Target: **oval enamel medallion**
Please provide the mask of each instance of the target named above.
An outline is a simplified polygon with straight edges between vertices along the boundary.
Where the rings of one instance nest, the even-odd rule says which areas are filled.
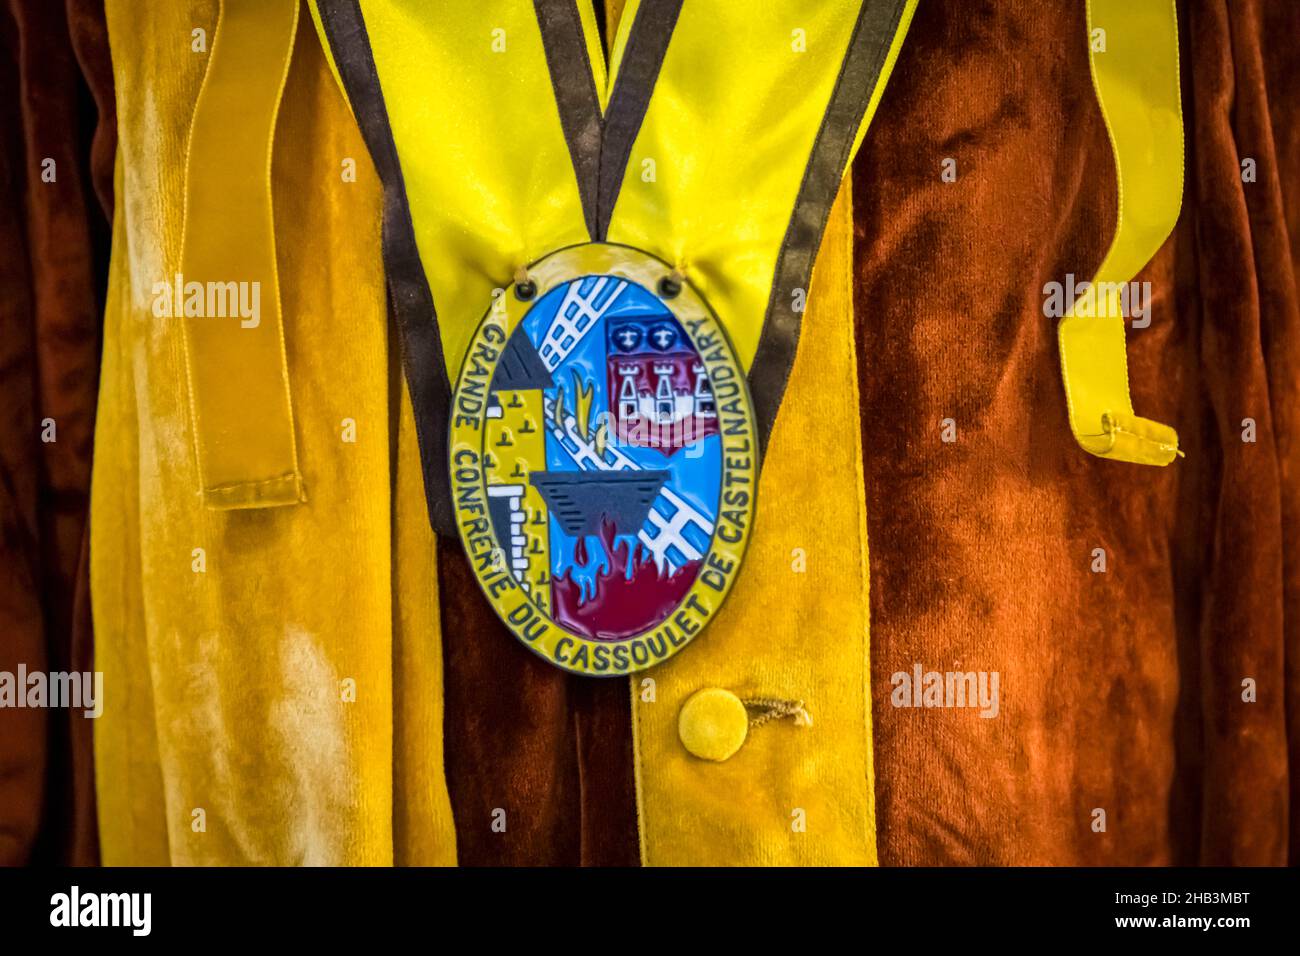
[[[628,247],[594,243],[558,251],[528,269],[528,278],[499,294],[473,335],[454,392],[449,462],[457,524],[475,575],[496,612],[527,647],[565,670],[597,676],[628,674],[658,664],[695,639],[717,613],[738,575],[754,517],[758,458],[755,423],[745,376],[722,327],[697,292],[658,259]]]

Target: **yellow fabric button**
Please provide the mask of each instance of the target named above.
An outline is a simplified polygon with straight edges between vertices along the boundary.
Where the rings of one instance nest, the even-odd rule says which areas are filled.
[[[714,761],[724,761],[736,753],[745,741],[749,722],[749,715],[744,705],[737,696],[726,690],[718,688],[706,688],[695,693],[685,702],[680,712],[678,725],[679,737],[686,750],[698,758]]]

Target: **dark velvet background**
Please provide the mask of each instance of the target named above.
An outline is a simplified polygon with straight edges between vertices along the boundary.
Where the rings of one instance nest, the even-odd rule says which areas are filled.
[[[853,175],[857,250],[855,285],[871,563],[873,694],[879,851],[882,864],[1282,864],[1300,857],[1300,773],[1300,658],[1300,463],[1297,459],[1300,328],[1295,277],[1300,257],[1299,5],[1285,0],[1208,0],[1179,4],[1187,148],[1184,210],[1174,234],[1143,274],[1154,286],[1152,327],[1129,334],[1130,373],[1137,412],[1177,426],[1188,457],[1160,471],[1093,459],[1074,446],[1066,422],[1053,323],[1042,316],[1042,285],[1071,271],[1084,280],[1101,260],[1114,228],[1115,185],[1110,150],[1089,81],[1082,3],[1074,0],[923,0]],[[89,667],[84,535],[113,151],[112,90],[102,12],[92,0],[9,0],[0,21],[0,669]],[[439,555],[446,663],[447,780],[458,819],[485,819],[507,791],[518,804],[508,840],[461,828],[458,848],[463,864],[636,864],[638,860],[628,696],[624,682],[585,681],[553,670],[519,646],[492,617],[460,556],[448,547]],[[88,724],[30,711],[0,711],[0,862],[95,859]],[[892,710],[889,676],[914,664],[1001,672],[1002,716],[986,722],[966,712]],[[42,157],[57,158],[58,183],[39,182]],[[55,417],[60,441],[42,445],[39,422]],[[957,422],[957,443],[937,440],[943,418]],[[1258,702],[1241,701],[1242,678],[1257,680]],[[1106,574],[1090,571],[1094,547],[1107,550]],[[1094,808],[1107,809],[1107,833],[1088,827]],[[940,181],[940,162],[956,159],[957,182]],[[1242,183],[1240,162],[1255,159],[1258,181]],[[1257,442],[1240,440],[1245,417],[1257,421]]]
[[[90,670],[92,657],[85,538],[107,253],[115,134],[111,73],[101,2],[13,0],[0,9],[0,669]],[[74,711],[0,710],[0,863],[19,863],[28,859],[93,863],[96,859],[91,723]],[[42,420],[54,419],[57,441],[41,442]],[[42,162],[54,159],[54,181],[41,181]]]

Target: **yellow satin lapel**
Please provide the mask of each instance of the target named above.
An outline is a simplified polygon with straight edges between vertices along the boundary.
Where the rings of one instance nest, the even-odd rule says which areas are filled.
[[[785,0],[780,16],[756,17],[742,6],[683,5],[625,174],[607,239],[645,249],[676,265],[705,294],[730,334],[743,364],[750,365],[757,347],[780,249],[816,136],[857,20],[856,5],[829,5],[812,0]],[[403,172],[417,243],[437,308],[448,372],[454,377],[469,336],[498,288],[508,283],[519,268],[557,248],[588,240],[572,166],[551,87],[540,31],[531,4],[447,2],[432,13],[410,0],[370,0],[361,6]],[[601,108],[608,104],[641,4],[631,0],[617,14],[610,69],[606,78],[589,4],[577,4]],[[855,148],[876,105],[917,0],[906,3],[899,30],[889,33],[886,64],[855,142]],[[796,76],[802,95],[788,95]]]
[[[1093,455],[1154,466],[1169,464],[1178,453],[1178,436],[1171,427],[1135,415],[1130,397],[1125,346],[1125,322],[1118,289],[1135,277],[1163,243],[1178,218],[1183,186],[1183,133],[1180,101],[1176,12],[1173,2],[1133,2],[1129,0],[1090,0],[1088,7],[1090,62],[1094,85],[1114,151],[1119,193],[1116,231],[1111,247],[1093,279],[1093,295],[1074,303],[1059,327],[1061,361],[1071,427],[1079,444]]]
[[[677,266],[705,295],[728,331],[743,365],[750,367],[768,308],[777,261],[809,158],[857,21],[857,4],[828,4],[819,0],[787,0],[777,6],[780,15],[758,16],[745,4],[683,4],[649,106],[630,157],[609,232],[609,240],[644,249]],[[621,16],[616,51],[617,58],[636,12],[631,3]],[[876,93],[884,88],[887,70],[881,73]],[[901,45],[902,29],[887,38]]]
[[[761,475],[757,518],[743,571],[728,602],[703,638],[664,664],[631,680],[643,861],[648,865],[876,865],[868,642],[867,546],[852,300],[852,225],[850,184],[846,178],[835,203],[816,264],[797,360]],[[719,686],[741,697],[801,699],[812,717],[811,727],[780,719],[750,729],[744,745],[726,762],[714,763],[689,755],[677,736],[680,707],[694,691]],[[646,681],[653,681],[653,699],[645,699]],[[816,467],[809,467],[810,449],[816,449]]]
[[[462,0],[439,3],[434,10],[418,0],[363,2],[362,10],[402,168],[419,251],[437,309],[449,374],[455,376],[471,333],[491,303],[493,290],[510,281],[517,269],[555,249],[589,240],[573,169],[553,95],[540,32],[532,3]]]
[[[223,0],[209,63],[192,118],[187,155],[184,228],[180,276],[158,276],[153,295],[170,299],[172,315],[183,316],[192,426],[204,503],[213,508],[260,508],[298,503],[304,496],[285,358],[270,181],[271,147],[299,15],[296,0]]]
[[[833,206],[815,266],[796,361],[765,459],[752,542],[736,590],[702,642],[649,674],[655,693],[647,699],[642,675],[631,680],[642,857],[645,865],[876,865],[870,693],[867,538],[852,301],[852,198],[847,177]],[[686,4],[620,193],[610,237],[651,248],[683,268],[725,318],[743,362],[752,361],[762,323],[741,316],[764,316],[782,236],[853,25],[834,11],[793,3],[789,16],[757,23],[738,9],[724,25]],[[780,720],[752,728],[739,752],[721,764],[699,759],[684,749],[677,726],[683,703],[706,687],[723,687],[741,698],[802,699],[814,718],[810,727]],[[678,137],[706,124],[674,120],[701,81],[707,85],[698,102],[710,103],[709,134],[720,147],[701,155]],[[873,117],[916,7],[909,1],[901,15],[846,166]],[[785,85],[770,74],[772,57],[800,57],[801,96],[792,102]],[[711,30],[729,38],[713,58],[703,54]],[[817,469],[807,468],[807,448],[823,449]],[[653,160],[654,177],[644,175],[646,159]]]

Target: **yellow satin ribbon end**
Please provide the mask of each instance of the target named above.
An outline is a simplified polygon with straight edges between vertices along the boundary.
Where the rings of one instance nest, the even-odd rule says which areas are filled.
[[[1093,435],[1077,434],[1078,442],[1086,451],[1099,457],[1133,463],[1162,466],[1167,465],[1184,454],[1178,449],[1178,437],[1176,431],[1167,425],[1126,412],[1109,411],[1103,414],[1101,422],[1102,433]]]

